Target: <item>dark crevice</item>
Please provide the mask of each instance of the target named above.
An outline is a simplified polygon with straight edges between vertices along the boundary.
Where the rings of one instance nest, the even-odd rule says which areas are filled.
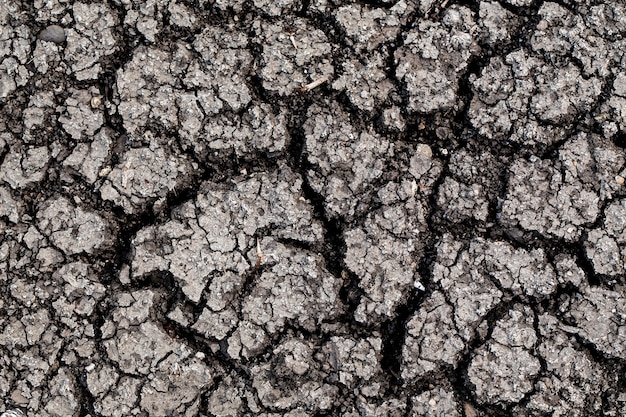
[[[426,296],[430,294],[433,270],[437,257],[438,234],[435,230],[435,218],[437,210],[436,198],[440,187],[445,177],[445,171],[449,165],[446,157],[443,162],[444,172],[440,173],[432,186],[432,192],[427,196],[429,210],[425,220],[429,230],[422,237],[425,241],[422,251],[419,255],[418,271],[417,278],[423,288],[412,287],[406,301],[397,307],[393,318],[382,322],[381,329],[383,340],[381,367],[389,380],[391,392],[397,393],[398,389],[406,384],[401,377],[402,369],[402,351],[406,338],[407,324]]]
[[[467,343],[463,354],[456,365],[456,369],[451,372],[449,379],[455,389],[455,391],[464,403],[469,403],[478,411],[480,416],[500,416],[509,415],[504,404],[480,404],[474,396],[475,388],[468,375],[468,369],[472,360],[473,360],[475,351],[490,340],[492,333],[496,326],[496,322],[502,319],[514,305],[523,302],[517,297],[510,297],[505,295],[502,301],[491,309],[483,318],[480,323],[486,323],[484,327],[488,330],[485,335],[480,334],[475,330],[482,324],[478,323],[475,327],[474,334]]]
[[[80,406],[79,417],[85,417],[89,416],[96,417],[101,414],[95,412],[94,407],[95,399],[88,388],[87,383],[87,374],[85,370],[80,371],[78,375],[75,375],[76,380],[76,384],[79,391],[79,402]]]
[[[303,181],[302,190],[305,197],[311,204],[313,208],[313,217],[323,225],[324,231],[324,242],[323,253],[326,263],[326,267],[335,277],[342,279],[346,269],[343,263],[344,254],[346,249],[343,234],[344,223],[339,219],[329,217],[326,213],[324,197],[313,189],[308,180],[308,171],[312,168],[306,156],[306,140],[302,125],[306,119],[307,110],[310,100],[299,107],[299,111],[293,111],[294,118],[289,129],[291,140],[288,149],[289,161],[292,169],[300,174]]]
[[[381,354],[380,366],[390,383],[390,387],[387,393],[397,395],[400,390],[405,384],[401,375],[402,371],[402,353],[406,336],[407,324],[417,309],[420,303],[424,298],[424,292],[418,290],[413,288],[407,300],[402,304],[396,308],[393,319],[383,320],[380,326],[383,343]],[[426,260],[419,269],[428,268]]]
[[[622,131],[614,137],[613,141],[615,145],[623,149],[626,149],[626,131]]]

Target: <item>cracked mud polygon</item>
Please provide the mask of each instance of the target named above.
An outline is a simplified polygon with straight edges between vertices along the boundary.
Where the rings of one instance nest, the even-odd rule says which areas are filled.
[[[624,416],[626,411],[626,7],[622,0],[512,0],[463,2],[452,0],[194,0],[107,1],[3,0],[0,5],[0,408],[1,416],[351,416]]]

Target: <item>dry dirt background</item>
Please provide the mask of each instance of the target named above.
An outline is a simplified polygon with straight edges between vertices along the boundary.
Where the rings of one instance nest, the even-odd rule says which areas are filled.
[[[625,171],[626,124],[626,6],[623,1],[564,0],[556,2],[524,0],[479,1],[387,0],[354,2],[339,0],[111,0],[107,1],[3,0],[0,7],[0,407],[3,416],[477,416],[626,416],[626,302],[625,297],[626,221]]]

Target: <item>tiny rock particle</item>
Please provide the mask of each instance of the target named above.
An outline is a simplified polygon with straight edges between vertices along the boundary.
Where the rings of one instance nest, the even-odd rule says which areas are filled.
[[[91,98],[90,103],[91,107],[94,108],[98,108],[101,104],[101,99],[99,96],[95,96]]]
[[[50,25],[39,33],[38,38],[44,41],[52,42],[57,43],[63,43],[66,39],[66,35],[64,30],[61,26],[57,25]]]

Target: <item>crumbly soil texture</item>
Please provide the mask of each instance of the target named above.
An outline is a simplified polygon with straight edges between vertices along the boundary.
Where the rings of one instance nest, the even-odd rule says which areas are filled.
[[[626,4],[621,0],[148,0],[3,0],[0,4],[0,413],[3,417],[252,416],[464,416],[625,416],[626,404]]]

